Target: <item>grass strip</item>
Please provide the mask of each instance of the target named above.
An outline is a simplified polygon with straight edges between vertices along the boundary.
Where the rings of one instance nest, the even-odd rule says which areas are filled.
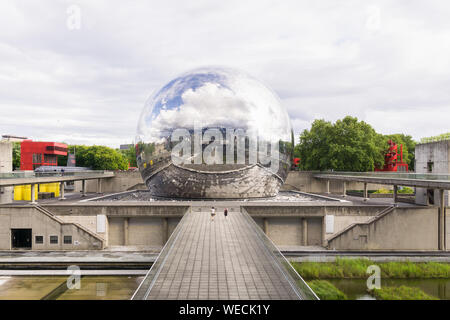
[[[450,278],[450,263],[426,262],[381,262],[374,262],[368,259],[358,259],[340,258],[338,256],[334,262],[292,262],[293,266],[302,277],[306,279],[317,279],[368,278],[367,267],[371,265],[378,265],[381,270],[381,278],[397,278],[401,279],[416,278],[426,279],[439,278]]]
[[[422,290],[418,288],[414,287],[408,287],[403,285],[399,287],[383,287],[379,289],[374,289],[370,291],[370,294],[374,296],[378,300],[439,300],[437,298],[427,294]]]
[[[341,291],[328,281],[324,280],[313,280],[308,282],[308,284],[321,300],[347,300],[347,296]]]

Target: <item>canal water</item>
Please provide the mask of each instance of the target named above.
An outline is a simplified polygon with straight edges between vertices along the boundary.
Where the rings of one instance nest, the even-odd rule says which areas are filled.
[[[142,280],[142,276],[81,276],[79,289],[69,289],[67,285],[67,276],[0,276],[0,300],[39,300],[43,299],[56,300],[125,300],[130,299]]]
[[[381,279],[381,286],[399,287],[400,286],[416,287],[422,290],[427,294],[443,300],[450,300],[450,279]],[[369,294],[368,295],[367,288],[366,279],[332,279],[327,280],[334,285],[340,290],[346,294],[349,299],[356,300],[362,300],[367,299],[374,300],[375,298]]]
[[[39,300],[43,299],[56,300],[129,300],[143,279],[143,276],[82,276],[80,282],[80,288],[68,289],[66,276],[0,276],[0,300]],[[450,300],[450,279],[382,279],[381,286],[399,286],[404,285],[410,287],[416,287],[421,289],[426,293],[439,299]],[[366,279],[330,279],[329,281],[339,289],[345,293],[349,299],[355,300],[374,299],[374,297],[367,293]]]

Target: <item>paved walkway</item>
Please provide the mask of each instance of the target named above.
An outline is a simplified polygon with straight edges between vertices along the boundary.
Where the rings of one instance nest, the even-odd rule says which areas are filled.
[[[299,299],[265,246],[240,212],[229,212],[227,219],[221,212],[210,222],[210,212],[190,212],[186,217],[179,234],[149,294],[148,299],[274,299]]]

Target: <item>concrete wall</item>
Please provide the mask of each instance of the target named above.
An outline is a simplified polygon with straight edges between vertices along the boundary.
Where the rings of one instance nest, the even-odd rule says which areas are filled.
[[[0,173],[5,173],[12,172],[12,143],[8,142],[0,141]],[[13,198],[13,187],[0,187],[0,204],[4,203],[8,203],[12,202]]]
[[[136,204],[123,204],[119,203],[107,204],[98,203],[72,204],[51,204],[43,206],[48,210],[56,215],[62,220],[70,222],[76,222],[101,236],[106,242],[106,247],[119,246],[150,247],[154,246],[159,247],[163,246],[183,215],[189,208],[188,206],[178,205],[149,205],[144,203]],[[97,228],[96,217],[104,214],[107,218],[107,229],[106,233],[98,233]],[[127,219],[128,227],[128,240],[125,239],[125,230],[127,226],[124,219]]]
[[[441,141],[437,142],[434,142],[416,145],[415,152],[415,169],[417,173],[450,174],[450,141]],[[428,204],[427,193],[427,189],[421,188],[416,188],[416,203],[421,204]],[[445,205],[450,206],[449,190],[445,191]],[[439,205],[439,191],[434,191],[434,204]],[[433,162],[432,171],[428,172],[428,163]]]
[[[429,208],[397,208],[390,213],[370,223],[356,226],[343,233],[334,239],[329,241],[328,245],[330,249],[347,250],[438,250],[438,216],[436,207]]]
[[[280,190],[295,190],[314,193],[326,193],[326,181],[323,179],[316,179],[312,176],[316,173],[315,172],[305,171],[290,171],[284,184]],[[339,181],[330,180],[330,192],[332,193],[339,194],[343,192],[343,183]],[[364,184],[360,182],[347,182],[346,190],[363,190]],[[388,189],[392,189],[392,186],[388,185],[372,184],[368,184],[368,190],[377,190],[381,188]]]
[[[76,250],[101,249],[101,242],[93,236],[72,224],[62,224],[32,207],[11,207],[7,208],[0,208],[0,250],[11,250],[11,229],[32,229],[32,250]],[[63,238],[66,235],[72,235],[72,244],[63,244]],[[58,236],[58,244],[50,244],[50,236],[54,235]],[[43,236],[44,244],[35,244],[35,236]]]
[[[106,193],[115,193],[135,189],[141,189],[146,190],[147,188],[143,183],[141,175],[139,171],[114,171],[115,176],[112,178],[102,179],[100,186],[97,180],[86,180],[86,192],[90,192],[95,193],[95,192]],[[81,192],[82,188],[82,182],[76,180],[74,192]]]
[[[375,216],[386,207],[384,206],[351,206],[333,205],[325,206],[321,205],[299,206],[288,205],[248,205],[244,206],[245,209],[262,229],[276,245],[285,246],[317,246],[326,245],[328,238],[354,223],[359,222],[364,222]],[[333,224],[331,228],[333,233],[325,233],[326,223],[324,216],[333,216]],[[306,232],[303,223],[304,219],[306,222]],[[303,239],[305,233],[306,233],[307,242]]]
[[[172,205],[158,204],[154,204],[150,205],[145,203],[120,203],[116,202],[111,204],[106,202],[85,202],[87,203],[65,204],[42,204],[42,206],[58,216],[94,216],[102,214],[108,217],[143,217],[147,216],[170,217],[182,217],[189,208],[190,206],[173,204]]]
[[[161,247],[165,244],[181,218],[140,217],[129,218],[109,217],[109,238],[108,246],[123,246],[146,247],[158,246]]]

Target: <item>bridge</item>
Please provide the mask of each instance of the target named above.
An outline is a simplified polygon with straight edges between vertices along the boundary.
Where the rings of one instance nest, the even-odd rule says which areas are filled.
[[[0,173],[0,187],[7,187],[23,185],[31,185],[31,190],[32,194],[31,198],[31,202],[35,202],[34,198],[35,186],[37,184],[54,183],[59,182],[82,181],[82,192],[84,196],[86,192],[85,180],[90,180],[97,179],[100,184],[101,179],[110,178],[114,177],[114,172],[99,170],[85,170],[87,171],[65,172],[40,172],[26,171],[18,172]],[[60,188],[60,198],[64,200],[64,184],[61,183]]]
[[[446,250],[446,228],[445,197],[444,190],[450,190],[450,175],[442,174],[429,174],[407,173],[366,172],[319,172],[313,176],[318,179],[325,179],[327,183],[326,182],[327,193],[330,193],[330,180],[343,181],[343,195],[345,198],[346,190],[346,182],[353,181],[364,183],[364,200],[368,201],[368,193],[367,184],[370,183],[392,185],[394,186],[393,198],[395,203],[397,199],[398,186],[407,186],[439,190],[439,224],[438,228],[439,232],[439,250]]]
[[[319,299],[316,295],[244,209],[239,207],[229,208],[229,212],[226,218],[223,213],[223,208],[216,208],[217,214],[212,222],[210,215],[210,207],[201,207],[191,207],[179,223],[151,268],[134,294],[132,299],[137,300],[185,299],[190,300],[230,300],[243,299],[258,300],[262,299],[279,300],[314,300]]]

